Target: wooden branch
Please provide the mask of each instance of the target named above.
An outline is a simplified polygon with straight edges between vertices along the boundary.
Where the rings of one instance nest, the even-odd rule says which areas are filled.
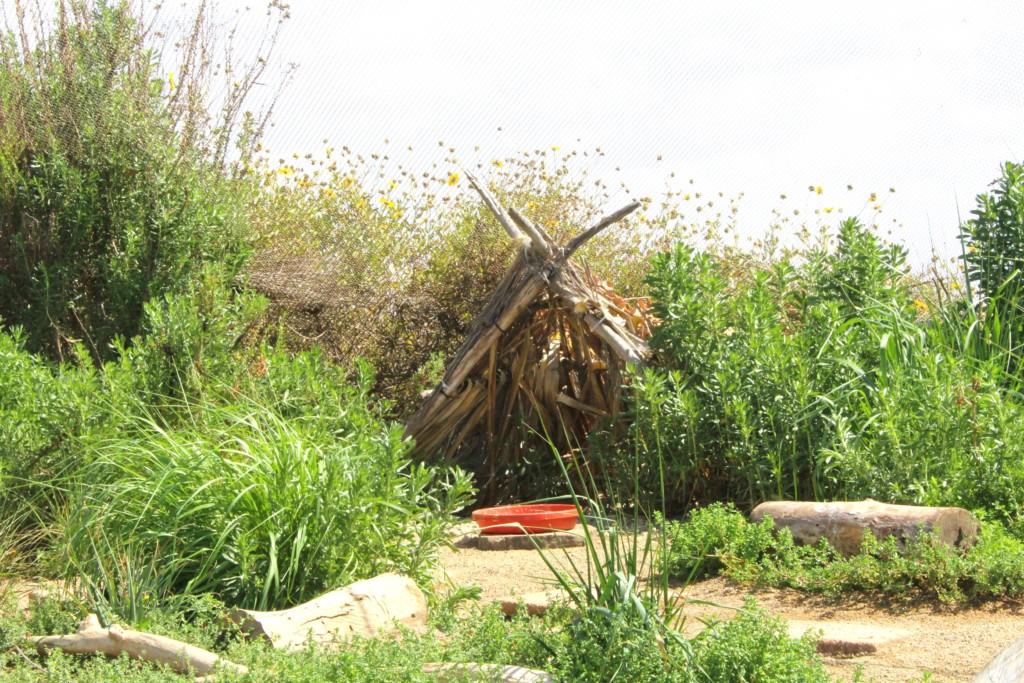
[[[634,202],[602,218],[595,224],[584,232],[574,238],[566,245],[563,259],[567,259],[586,242],[608,227],[624,218],[641,206],[638,202]]]
[[[509,207],[509,214],[514,222],[530,237],[534,249],[541,257],[546,259],[551,257],[552,253],[551,247],[539,230],[529,219],[524,216],[513,207]]]
[[[623,361],[636,365],[642,365],[646,360],[647,351],[646,344],[640,348],[636,347],[620,335],[604,320],[598,318],[592,314],[588,313],[583,317],[589,329],[611,347],[614,353]]]
[[[487,188],[470,172],[464,169],[465,175],[480,196],[485,205],[488,207],[511,238],[521,246],[527,247],[532,244],[532,240],[517,228],[507,214]]]
[[[313,600],[285,610],[274,611],[235,610],[230,616],[249,636],[263,638],[275,648],[293,651],[303,649],[310,642],[322,647],[336,648],[345,640],[355,635],[367,637],[394,632],[397,624],[421,633],[426,627],[427,603],[424,594],[411,579],[397,574],[387,573],[327,593]]]
[[[608,417],[607,411],[586,404],[560,391],[556,398],[556,402],[574,409],[594,415],[598,417]]]
[[[211,652],[174,639],[149,633],[125,629],[116,625],[103,629],[96,614],[89,614],[81,624],[77,633],[68,635],[44,636],[33,638],[37,650],[42,656],[52,649],[59,649],[70,654],[101,654],[111,657],[117,657],[125,653],[130,657],[166,666],[179,673],[191,672],[199,676],[205,676],[219,669],[241,674],[247,673],[247,668],[224,659]]]
[[[503,329],[508,329],[513,323],[543,290],[545,285],[538,277],[532,277],[518,290],[514,293],[514,299],[510,301],[491,327],[486,328],[465,355],[458,359],[458,364],[448,368],[442,380],[450,392],[456,391],[473,370],[480,359],[489,352],[490,346],[498,340]],[[417,415],[412,418],[407,426],[407,431],[414,434],[429,415]],[[436,392],[432,399],[437,400],[448,398],[440,392]]]

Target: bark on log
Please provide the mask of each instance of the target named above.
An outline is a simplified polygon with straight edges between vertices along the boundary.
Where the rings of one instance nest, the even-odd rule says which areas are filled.
[[[789,528],[798,543],[813,545],[825,537],[841,554],[852,555],[859,552],[865,531],[870,531],[879,539],[894,535],[902,542],[916,537],[922,528],[933,532],[942,542],[955,547],[969,547],[975,542],[979,526],[974,516],[965,509],[950,507],[925,507],[887,504],[868,499],[864,501],[823,503],[778,501],[761,503],[751,512],[751,520],[759,523],[766,515],[772,518],[776,528]]]
[[[973,679],[973,683],[1012,683],[1024,681],[1024,636],[1012,643],[992,660],[985,669]]]
[[[390,573],[354,583],[292,608],[279,611],[234,610],[231,617],[249,636],[265,638],[275,649],[300,650],[309,642],[329,648],[334,647],[353,636],[373,636],[397,631],[398,625],[420,632],[426,629],[427,603],[424,594],[410,578]]]
[[[437,680],[441,682],[486,681],[496,681],[502,683],[554,683],[554,678],[545,672],[512,665],[461,663],[432,663],[424,665],[423,672],[437,674]]]
[[[179,673],[191,672],[199,676],[206,676],[219,669],[245,674],[248,668],[223,659],[211,652],[171,638],[138,631],[128,630],[116,625],[103,629],[96,614],[89,614],[80,625],[79,631],[75,634],[37,637],[33,639],[38,652],[43,656],[54,647],[70,654],[102,654],[113,658],[125,654],[133,658],[167,666]]]

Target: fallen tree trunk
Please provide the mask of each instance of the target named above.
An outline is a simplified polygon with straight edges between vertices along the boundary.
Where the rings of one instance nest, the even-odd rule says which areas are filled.
[[[995,657],[982,672],[973,679],[973,683],[1005,683],[1018,682],[1024,680],[1024,636],[1012,643]]]
[[[276,649],[299,650],[310,642],[332,648],[351,636],[373,636],[397,631],[397,624],[421,633],[426,627],[427,603],[424,594],[412,580],[400,575],[388,573],[327,593],[313,600],[286,610],[272,611],[234,610],[230,616],[249,636],[264,638]]]
[[[76,634],[37,637],[33,639],[38,652],[44,656],[50,649],[59,649],[70,654],[102,654],[114,658],[126,654],[132,658],[167,666],[179,673],[191,672],[199,676],[206,676],[219,669],[246,674],[247,668],[224,659],[211,652],[174,639],[149,633],[125,629],[115,624],[106,629],[101,626],[97,615],[89,614],[81,624]]]
[[[887,504],[868,499],[864,501],[827,503],[776,501],[761,503],[751,512],[751,520],[758,523],[765,517],[771,517],[777,529],[788,527],[797,543],[815,545],[823,538],[844,555],[852,555],[859,552],[865,531],[869,531],[878,539],[894,536],[902,543],[916,537],[922,529],[933,532],[939,540],[953,547],[969,547],[975,542],[979,526],[973,515],[965,509],[949,507],[925,507]]]

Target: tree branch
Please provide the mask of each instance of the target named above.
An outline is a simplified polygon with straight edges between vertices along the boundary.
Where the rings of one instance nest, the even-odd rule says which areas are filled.
[[[552,254],[551,246],[544,238],[540,231],[529,219],[524,216],[513,207],[509,207],[509,213],[512,219],[529,237],[533,244],[534,248],[539,254],[545,258],[549,258]]]
[[[634,202],[613,213],[602,218],[595,224],[584,232],[574,238],[566,245],[564,259],[567,259],[586,242],[611,225],[624,218],[641,206],[638,202]]]
[[[507,214],[487,188],[468,170],[463,169],[468,180],[481,197],[484,203],[491,211],[505,230],[514,241],[523,246],[529,246],[533,241],[517,228]]]

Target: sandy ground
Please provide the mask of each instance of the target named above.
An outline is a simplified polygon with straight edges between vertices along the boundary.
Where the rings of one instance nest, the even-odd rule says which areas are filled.
[[[935,682],[969,682],[1000,651],[1024,633],[1024,605],[994,605],[953,611],[937,605],[885,607],[856,600],[831,601],[807,596],[796,591],[767,589],[752,592],[721,579],[713,579],[693,584],[684,591],[687,598],[712,602],[722,606],[687,605],[688,631],[700,624],[699,618],[714,616],[725,618],[751,594],[765,609],[802,628],[808,626],[819,627],[827,632],[838,631],[897,633],[895,639],[879,642],[874,654],[839,659],[825,658],[831,673],[844,681],[851,679],[859,666],[867,680],[885,683],[915,680],[929,672]],[[482,600],[492,601],[504,597],[541,592],[552,588],[550,572],[538,552],[530,550],[480,551],[461,542],[458,547],[442,551],[438,583],[449,581],[459,586],[474,585],[482,588]],[[580,566],[585,566],[586,554],[583,548],[548,551],[548,557],[564,563],[570,558]]]

